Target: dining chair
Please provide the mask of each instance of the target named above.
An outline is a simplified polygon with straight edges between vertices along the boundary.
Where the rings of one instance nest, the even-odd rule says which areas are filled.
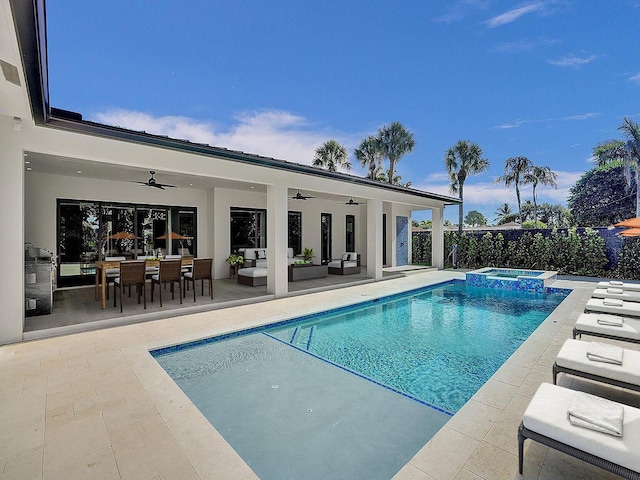
[[[114,279],[119,276],[119,268],[107,268],[105,274],[106,272],[106,289],[107,299],[109,299],[109,283],[113,283]],[[106,256],[104,261],[126,261],[126,256]]]
[[[145,273],[147,278],[149,278],[153,275],[158,273],[158,267],[154,266],[146,266],[145,264]],[[154,259],[156,258],[152,256],[142,255],[138,255],[135,259],[140,260]]]
[[[204,295],[204,284],[205,280],[209,280],[209,292],[211,299],[213,299],[212,270],[212,258],[204,258],[200,259],[194,259],[192,271],[184,273],[185,290],[184,288],[183,293],[186,299],[186,290],[188,286],[188,282],[193,282],[194,302],[196,301],[195,281],[202,280],[201,295]]]
[[[115,289],[120,288],[120,310],[123,311],[123,293],[124,287],[133,285],[137,287],[136,289],[138,294],[138,304],[140,304],[140,296],[142,295],[144,302],[144,307],[146,310],[146,282],[145,261],[126,261],[120,263],[120,274],[114,281],[114,307],[116,307],[116,294]]]
[[[156,283],[160,286],[162,284],[166,285],[168,283],[170,284],[170,288],[172,295],[172,299],[174,299],[174,283],[178,282],[180,303],[182,305],[182,290],[181,259],[169,259],[160,261],[159,266],[159,273],[151,276],[151,300],[153,303],[154,295],[154,287]],[[159,297],[160,307],[162,307],[162,288],[159,288]]]

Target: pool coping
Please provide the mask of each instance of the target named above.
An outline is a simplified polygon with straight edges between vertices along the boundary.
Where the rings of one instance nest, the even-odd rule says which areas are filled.
[[[436,271],[332,291],[277,299],[257,305],[248,305],[0,347],[0,377],[7,388],[0,392],[0,452],[0,472],[26,472],[18,478],[86,478],[90,475],[114,478],[156,478],[166,475],[187,479],[218,478],[258,478],[201,414],[149,353],[151,349],[264,325],[292,317],[324,310],[332,306],[346,306],[372,298],[457,278],[464,279],[463,272]],[[517,476],[517,425],[528,402],[541,381],[551,381],[551,365],[562,343],[571,336],[571,328],[594,287],[595,283],[558,280],[553,287],[575,289],[460,411],[396,474],[395,479],[511,479]],[[547,455],[547,448],[531,442],[526,445],[525,471],[530,478],[566,478],[580,478],[583,464]],[[572,475],[561,470],[568,464],[578,465]],[[595,478],[615,478],[603,476],[595,469]]]

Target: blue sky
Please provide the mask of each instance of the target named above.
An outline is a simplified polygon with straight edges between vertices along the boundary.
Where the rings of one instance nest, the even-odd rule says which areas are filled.
[[[591,148],[602,140],[621,137],[617,129],[625,116],[640,122],[640,0],[529,1],[524,3],[488,0],[383,2],[375,0],[304,2],[297,0],[265,1],[124,1],[48,0],[47,9],[51,105],[82,113],[85,119],[310,164],[316,147],[332,137],[352,150],[360,141],[383,125],[398,120],[414,133],[417,148],[398,163],[397,172],[417,189],[449,194],[443,159],[445,150],[463,138],[479,144],[490,163],[489,170],[465,183],[465,211],[479,209],[492,223],[497,206],[506,201],[516,210],[515,191],[492,184],[508,157],[524,155],[537,165],[547,165],[558,173],[558,189],[538,188],[539,202],[565,203],[569,187],[590,167]],[[444,218],[457,221],[457,207],[447,207]],[[366,175],[352,157],[353,173]],[[523,188],[523,201],[531,198],[530,186]]]

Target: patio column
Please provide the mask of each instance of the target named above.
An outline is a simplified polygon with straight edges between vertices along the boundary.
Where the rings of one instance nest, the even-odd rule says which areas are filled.
[[[432,265],[440,269],[444,269],[444,239],[443,216],[443,212],[444,208],[432,208]]]
[[[288,210],[287,187],[283,185],[267,185],[267,192],[267,292],[275,294],[276,297],[286,296],[288,292],[287,253],[288,239]]]
[[[381,199],[371,199],[367,201],[367,249],[366,253],[367,269],[367,277],[373,278],[377,281],[383,279],[382,264],[382,220],[383,212]]]
[[[25,302],[24,293],[24,187],[23,173],[25,168],[21,141],[24,131],[14,130],[14,119],[10,116],[0,115],[0,176],[0,225],[5,226],[6,233],[0,236],[0,252],[2,252],[2,275],[0,275],[0,305],[2,305],[2,315],[0,315],[0,345],[15,342],[22,341]]]

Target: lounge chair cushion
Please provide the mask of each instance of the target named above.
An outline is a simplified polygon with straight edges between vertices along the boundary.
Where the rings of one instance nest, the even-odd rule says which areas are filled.
[[[640,283],[633,283],[614,281],[608,281],[604,282],[599,282],[597,288],[621,288],[625,291],[631,291],[640,292]]]
[[[619,299],[632,302],[640,302],[640,292],[628,291],[623,290],[619,287],[610,287],[606,288],[596,288],[592,294],[592,298],[613,299]]]
[[[335,260],[328,263],[328,268],[342,268],[342,260]],[[357,261],[344,261],[344,267],[347,268],[353,267],[357,267]]]
[[[640,319],[636,319],[627,317],[623,318],[622,326],[611,326],[598,323],[598,317],[601,315],[597,313],[583,313],[578,318],[575,325],[575,328],[580,331],[597,333],[605,335],[619,337],[622,339],[628,338],[629,339],[640,341]]]
[[[267,268],[251,267],[249,268],[243,268],[238,270],[238,276],[253,277],[251,278],[260,277],[267,277]]]
[[[538,389],[526,410],[523,417],[523,423],[526,428],[535,432],[625,467],[636,472],[640,472],[640,457],[637,453],[637,445],[640,445],[640,409],[624,405],[623,433],[621,438],[583,428],[574,426],[569,423],[567,412],[576,391],[543,382]]]
[[[622,365],[616,365],[609,363],[594,361],[589,360],[586,355],[590,342],[570,339],[567,339],[563,345],[556,359],[556,363],[561,367],[567,368],[595,375],[635,384],[640,385],[640,351],[624,349],[623,360]]]
[[[606,299],[590,298],[585,307],[585,311],[590,311],[610,313],[620,315],[640,317],[640,303],[636,302],[621,301],[621,305],[606,305],[611,302],[605,302]]]

